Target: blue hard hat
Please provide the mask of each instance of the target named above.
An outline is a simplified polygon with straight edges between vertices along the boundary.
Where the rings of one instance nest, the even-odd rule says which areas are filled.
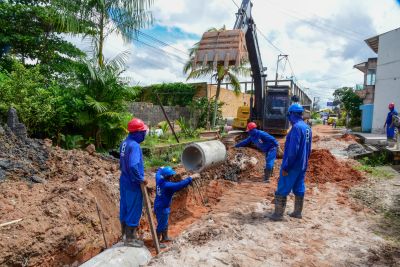
[[[289,108],[288,111],[289,112],[298,113],[302,113],[304,112],[304,108],[299,104],[297,103],[292,104]]]
[[[165,166],[167,167],[162,168],[161,174],[164,178],[165,177],[171,176],[176,174],[176,173],[173,169],[173,168],[169,166]]]

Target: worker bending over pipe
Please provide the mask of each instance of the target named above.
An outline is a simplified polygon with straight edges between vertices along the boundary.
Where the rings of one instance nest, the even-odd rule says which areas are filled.
[[[171,180],[176,173],[171,167],[167,166],[158,169],[156,173],[156,195],[154,203],[154,211],[156,215],[157,221],[157,230],[158,239],[162,242],[166,242],[171,241],[168,235],[168,223],[173,194],[176,192],[185,188],[192,183],[192,177],[189,177],[181,181],[177,182],[172,182]],[[160,244],[160,248],[164,248],[167,247],[163,244]],[[196,178],[199,176],[195,176]]]
[[[393,116],[397,116],[398,114],[398,113],[395,108],[395,104],[394,103],[390,103],[388,106],[389,112],[387,115],[386,122],[385,120],[384,128],[386,128],[386,132],[387,136],[388,146],[391,147],[395,137],[395,128],[393,124]]]
[[[273,214],[267,216],[274,221],[279,221],[283,220],[283,215],[286,207],[287,197],[292,190],[295,197],[295,204],[294,211],[288,215],[292,217],[301,219],[305,192],[305,186],[304,182],[309,158],[311,152],[312,136],[311,128],[304,122],[302,117],[304,110],[302,106],[298,103],[290,105],[288,115],[287,115],[292,127],[286,138],[284,152],[277,189],[275,193],[275,210]]]
[[[260,150],[265,153],[266,165],[264,171],[264,182],[269,184],[269,180],[273,173],[274,163],[276,159],[277,153],[277,149],[279,149],[279,144],[275,138],[267,133],[263,131],[257,129],[256,123],[252,122],[248,123],[246,131],[249,133],[249,137],[243,140],[234,146],[237,148],[246,146],[252,143]]]
[[[148,184],[144,179],[144,168],[142,152],[140,145],[140,143],[144,141],[148,127],[141,119],[132,119],[128,124],[128,128],[129,134],[120,146],[120,169],[121,173],[120,178],[120,217],[122,237],[126,237],[124,242],[125,246],[140,247],[144,245],[143,241],[139,240],[137,232],[142,212],[142,208],[143,198],[141,188],[141,183]]]

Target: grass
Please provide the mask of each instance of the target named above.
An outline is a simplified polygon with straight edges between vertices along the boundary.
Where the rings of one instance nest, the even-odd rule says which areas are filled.
[[[154,167],[167,166],[165,165],[171,166],[175,166],[179,164],[182,151],[183,151],[183,147],[170,147],[172,148],[167,150],[161,154],[157,155],[153,155],[145,156],[144,159],[145,164],[145,168]]]
[[[355,166],[354,169],[365,172],[376,178],[385,179],[391,179],[395,177],[393,173],[391,172],[378,167],[374,167],[369,165],[361,165],[359,166]]]
[[[174,136],[170,135],[158,137],[154,135],[152,136],[147,136],[145,140],[142,144],[142,147],[152,148],[155,147],[159,147],[167,145],[178,144]],[[184,143],[197,141],[201,140],[197,137],[196,138],[190,137],[178,136],[179,140],[180,143]]]

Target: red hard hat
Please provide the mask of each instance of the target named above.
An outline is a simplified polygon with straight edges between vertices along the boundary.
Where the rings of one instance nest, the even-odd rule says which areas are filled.
[[[395,105],[394,103],[390,103],[388,106],[389,109],[394,109]]]
[[[249,122],[247,126],[247,127],[246,131],[250,131],[257,128],[257,127],[256,123],[252,122]]]
[[[147,131],[148,127],[143,121],[137,118],[133,118],[128,124],[128,131],[131,133],[141,131]]]

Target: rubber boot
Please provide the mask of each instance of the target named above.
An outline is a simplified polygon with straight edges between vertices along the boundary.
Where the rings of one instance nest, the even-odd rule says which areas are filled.
[[[264,169],[264,177],[263,181],[264,183],[268,183],[270,182],[270,178],[272,174],[271,175],[272,171],[273,170]]]
[[[138,239],[137,236],[137,227],[134,227],[126,226],[126,237],[124,243],[125,246],[132,247],[142,247],[144,246],[144,242]]]
[[[286,207],[287,197],[285,196],[280,196],[276,195],[275,198],[275,210],[273,214],[271,215],[267,215],[267,217],[274,221],[283,221],[284,219],[284,212]]]
[[[162,242],[169,242],[173,241],[170,237],[169,239],[168,232],[168,226],[165,231],[162,232]]]
[[[302,219],[302,214],[304,199],[304,195],[303,197],[299,196],[295,196],[295,202],[294,211],[288,215],[294,218]]]
[[[160,248],[163,249],[167,247],[165,244],[161,243],[162,235],[162,233],[158,233],[157,231],[157,236],[159,243]]]
[[[125,237],[126,230],[126,226],[125,222],[120,222],[121,226],[121,240],[124,241]]]

